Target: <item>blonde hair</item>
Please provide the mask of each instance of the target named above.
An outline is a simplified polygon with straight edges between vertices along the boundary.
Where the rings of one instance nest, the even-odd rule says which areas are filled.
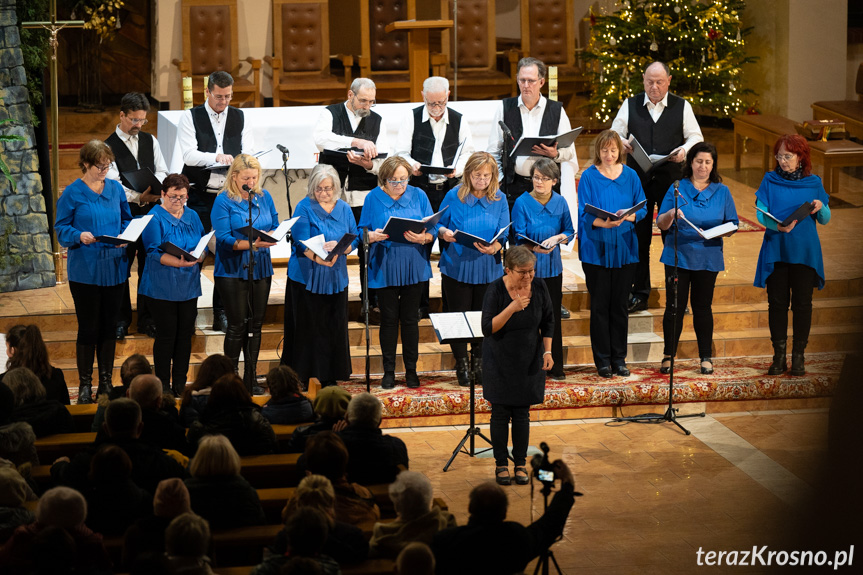
[[[202,438],[199,443],[197,451],[190,464],[189,471],[193,477],[207,477],[239,475],[241,470],[241,462],[238,454],[228,439],[222,435],[209,435]]]
[[[472,184],[469,176],[482,168],[487,166],[491,168],[491,180],[485,194],[487,200],[491,202],[500,200],[497,195],[499,187],[499,175],[497,163],[493,156],[487,152],[475,152],[468,160],[465,166],[461,185],[458,190],[458,197],[461,202],[464,202],[468,195],[473,192]]]
[[[255,187],[252,191],[257,195],[263,195],[261,185],[261,174],[262,172],[260,162],[253,156],[246,154],[239,154],[233,161],[228,171],[225,186],[228,195],[231,199],[236,200],[242,199],[242,188],[233,180],[241,170],[252,169],[256,170],[258,175]]]

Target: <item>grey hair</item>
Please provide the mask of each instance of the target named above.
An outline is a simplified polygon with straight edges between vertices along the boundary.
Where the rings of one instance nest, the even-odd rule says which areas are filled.
[[[531,265],[535,264],[536,260],[536,257],[533,252],[523,245],[520,245],[509,248],[506,252],[504,264],[506,269],[513,270],[518,266]]]
[[[332,165],[326,164],[318,164],[313,169],[309,177],[308,182],[307,197],[313,200],[315,199],[314,191],[325,179],[332,179],[335,194],[334,195],[335,199],[340,199],[342,195],[342,191],[340,179],[338,173]]]
[[[87,502],[81,493],[72,488],[60,486],[48,490],[40,497],[36,510],[36,520],[43,526],[57,526],[68,530],[83,524],[87,515]]]
[[[355,95],[359,93],[360,90],[365,88],[368,89],[376,90],[376,85],[372,80],[367,78],[360,77],[355,79],[354,79],[350,87],[350,89]]]
[[[18,367],[10,370],[4,374],[3,382],[13,393],[15,407],[41,400],[46,398],[46,391],[39,379],[29,368],[23,367]]]
[[[379,399],[367,392],[363,392],[354,396],[348,405],[346,416],[350,425],[373,428],[379,426],[382,416],[382,405]]]
[[[532,66],[536,66],[538,73],[538,77],[542,79],[546,78],[547,72],[547,67],[545,63],[538,59],[533,57],[525,57],[520,59],[517,65],[517,73],[523,68]]]
[[[162,393],[162,384],[157,376],[150,374],[140,374],[133,379],[129,387],[128,393],[128,397],[139,404],[143,408],[150,408],[156,406],[161,399]]]
[[[403,471],[397,475],[395,480],[389,487],[389,496],[399,517],[404,521],[409,521],[417,518],[429,512],[431,508],[433,497],[433,490],[431,482],[424,474],[414,471]]]
[[[430,92],[428,93],[448,92],[450,88],[449,82],[447,78],[438,76],[433,76],[426,79],[423,83],[423,93]]]
[[[645,75],[647,72],[647,70],[653,66],[658,65],[662,67],[665,72],[667,76],[671,76],[671,71],[669,67],[663,62],[659,61],[655,61],[650,64],[645,68],[644,73]]]

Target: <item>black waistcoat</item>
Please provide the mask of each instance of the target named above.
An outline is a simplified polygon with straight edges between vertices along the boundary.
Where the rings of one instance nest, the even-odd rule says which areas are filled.
[[[227,109],[227,116],[222,143],[222,152],[236,157],[242,152],[242,134],[244,127],[244,116],[242,111],[230,106]],[[208,113],[204,105],[200,105],[191,109],[197,143],[197,150],[201,152],[212,153],[216,152],[218,144]],[[194,194],[198,192],[205,193],[211,172],[201,167],[185,165],[181,172],[188,177],[192,186],[189,194]]]
[[[628,99],[629,113],[628,130],[641,143],[648,155],[653,154],[666,155],[684,143],[683,128],[683,112],[685,101],[681,98],[669,93],[666,107],[657,122],[653,121],[645,103],[646,94],[642,93]],[[682,164],[669,162],[651,170],[647,175],[643,173],[631,156],[627,161],[627,165],[636,170],[649,199],[660,201],[673,181],[681,177]]]
[[[360,166],[348,162],[344,155],[324,150],[319,154],[319,163],[330,164],[337,170],[342,186],[349,190],[356,191],[365,191],[373,189],[378,185],[377,176],[368,172]],[[381,128],[381,116],[372,111],[369,116],[360,120],[356,130],[352,129],[344,103],[338,103],[325,107],[331,112],[333,119],[332,132],[341,136],[347,136],[376,142]]]
[[[124,173],[135,171],[139,169],[148,168],[155,173],[154,145],[154,139],[151,134],[141,131],[138,135],[138,155],[137,160],[132,154],[128,147],[115,131],[104,141],[113,151],[122,184],[127,188],[133,189]],[[141,207],[136,204],[129,204],[134,215],[140,215],[149,211],[152,205]],[[151,190],[151,193],[158,195],[161,190]]]
[[[547,99],[537,136],[553,136],[557,134],[563,106],[560,102]],[[523,126],[521,118],[521,112],[518,105],[518,96],[503,99],[503,120],[512,133],[515,143],[523,136]],[[509,154],[512,150],[512,143],[506,141],[506,136],[504,136],[504,145],[502,153],[502,162],[506,183],[512,183],[515,173],[515,162],[509,160]]]

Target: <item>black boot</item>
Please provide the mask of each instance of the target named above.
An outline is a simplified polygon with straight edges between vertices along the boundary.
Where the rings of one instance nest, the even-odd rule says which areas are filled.
[[[784,340],[773,340],[773,346],[774,352],[773,361],[768,370],[768,375],[782,375],[787,369],[787,361],[786,357],[787,341],[783,339]]]
[[[111,339],[106,339],[98,346],[97,355],[98,377],[99,377],[97,395],[110,393],[113,387],[112,383],[114,363],[115,340]]]
[[[475,384],[477,387],[481,387],[483,383],[482,357],[477,355],[475,351],[471,361],[471,370],[473,371],[475,378]]]
[[[181,398],[185,390],[186,384],[185,382],[181,383],[175,382],[171,384],[173,385],[173,390],[168,389],[167,393],[172,393],[176,397]]]
[[[805,369],[804,365],[805,363],[804,352],[808,342],[802,342],[794,341],[792,349],[792,360],[790,374],[793,376],[801,376],[805,375]]]
[[[261,338],[260,331],[255,336],[249,338],[247,348],[244,352],[244,381],[248,390],[251,395],[264,395],[266,391],[257,384],[257,367]]]
[[[456,372],[459,386],[464,387],[468,387],[470,383],[469,380],[469,362],[468,358],[460,358],[456,360]]]
[[[78,343],[76,346],[76,358],[79,382],[79,392],[77,404],[92,404],[93,400],[91,396],[92,392],[91,388],[92,382],[93,363],[94,359],[96,346],[92,344],[82,344]]]

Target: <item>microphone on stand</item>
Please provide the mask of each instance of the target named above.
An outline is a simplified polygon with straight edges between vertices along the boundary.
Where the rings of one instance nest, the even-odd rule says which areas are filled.
[[[290,153],[288,148],[280,144],[276,144],[276,148],[286,156],[290,156]]]
[[[257,206],[255,195],[253,192],[252,188],[251,188],[246,184],[245,183],[242,187],[243,191],[247,192],[249,194],[249,198],[250,204]]]
[[[513,144],[515,140],[515,139],[510,129],[505,123],[503,120],[499,121],[499,125],[504,135],[508,137]]]
[[[674,190],[675,195],[679,195],[679,180],[675,180],[673,184]]]

